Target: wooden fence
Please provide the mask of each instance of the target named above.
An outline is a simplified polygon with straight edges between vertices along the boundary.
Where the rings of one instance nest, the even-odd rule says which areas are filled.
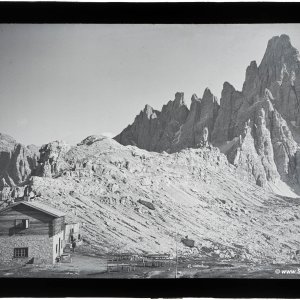
[[[141,255],[126,253],[120,253],[122,254],[117,254],[110,257],[107,262],[107,272],[111,272],[116,271],[116,272],[125,270],[129,272],[137,269],[135,268],[147,267],[151,268],[152,267],[158,267],[171,266],[174,262],[168,254],[157,254],[145,255]]]

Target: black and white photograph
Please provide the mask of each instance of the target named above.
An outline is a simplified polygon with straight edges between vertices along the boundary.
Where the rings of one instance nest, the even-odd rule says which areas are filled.
[[[0,278],[171,279],[219,278],[270,279],[300,279],[300,53],[300,23],[260,24],[26,24],[0,23]]]

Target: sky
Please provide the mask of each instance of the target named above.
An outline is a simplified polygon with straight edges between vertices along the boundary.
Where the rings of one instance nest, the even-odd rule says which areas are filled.
[[[184,92],[186,105],[190,106],[190,98],[194,92],[201,98],[206,86],[220,99],[223,83],[228,80],[236,89],[241,90],[245,77],[245,71],[251,60],[261,61],[268,41],[271,37],[285,33],[289,35],[294,46],[300,50],[300,24],[273,24],[199,25],[107,24],[0,24],[0,132],[10,135],[25,145],[33,144],[40,145],[56,140],[64,140],[71,144],[75,144],[92,134],[116,135],[133,122],[136,115],[148,104],[159,111],[169,100],[173,100],[176,92]]]

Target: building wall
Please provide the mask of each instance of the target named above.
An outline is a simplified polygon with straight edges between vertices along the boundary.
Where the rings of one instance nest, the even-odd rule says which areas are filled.
[[[63,243],[64,233],[63,231],[51,237],[42,235],[20,236],[15,236],[17,235],[6,237],[0,235],[0,263],[7,264],[24,263],[24,264],[34,259],[34,263],[49,264],[54,264],[57,257],[63,253]],[[28,258],[14,258],[14,248],[28,248]],[[59,238],[60,240],[60,249],[59,246]],[[57,246],[57,253],[56,250],[56,244]]]
[[[53,259],[53,263],[55,263],[56,258],[62,254],[63,253],[64,239],[64,232],[62,231],[59,233],[58,233],[52,237],[51,236],[52,243]],[[59,244],[59,240],[60,238],[60,242]],[[56,248],[57,246],[57,250],[56,252]],[[59,246],[60,243],[60,248]]]
[[[14,235],[12,236],[0,236],[0,262],[7,264],[22,263],[26,263],[33,258],[35,263],[53,264],[53,247],[52,245],[53,241],[53,237],[46,236],[42,235],[30,235],[20,236]],[[28,246],[28,258],[14,258],[14,248],[24,248]]]
[[[50,225],[51,229],[50,227],[50,235],[55,235],[61,232],[62,231],[64,231],[65,223],[65,218],[63,217],[59,217],[61,218],[57,218],[53,219],[53,220]]]
[[[64,217],[55,218],[45,213],[22,204],[21,204],[0,213],[0,263],[10,264],[19,263],[26,263],[34,258],[34,263],[38,263],[51,264],[55,263],[55,259],[63,253],[64,227]],[[28,248],[28,258],[14,258],[14,248]],[[25,219],[29,220],[29,227],[26,229],[21,229],[15,226],[16,219]]]
[[[30,208],[25,205],[21,204],[10,208],[4,212],[0,213],[0,236],[11,236],[16,234],[18,235],[22,234],[23,235],[48,235],[46,236],[52,235],[53,230],[51,230],[53,221],[53,217],[46,214],[35,209]],[[15,219],[29,219],[29,228],[22,230],[15,228]]]

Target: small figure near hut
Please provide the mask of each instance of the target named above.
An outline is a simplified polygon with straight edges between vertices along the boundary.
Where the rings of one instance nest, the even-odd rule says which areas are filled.
[[[76,242],[75,239],[72,243],[72,251],[74,254],[76,246]]]
[[[75,240],[80,241],[82,238],[80,227],[81,224],[79,220],[74,220],[74,218],[71,220],[67,220],[65,226],[65,234],[64,238],[67,243],[71,243]]]

